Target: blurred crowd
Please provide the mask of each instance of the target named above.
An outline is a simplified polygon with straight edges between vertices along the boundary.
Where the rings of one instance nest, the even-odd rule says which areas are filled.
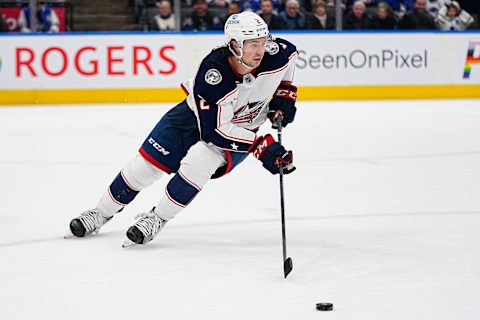
[[[176,29],[176,19],[180,16],[180,28],[184,31],[195,31],[222,30],[225,22],[230,15],[244,11],[253,11],[259,14],[267,23],[271,30],[336,30],[335,0],[181,0],[180,15],[173,12],[173,4],[171,0],[134,0],[133,4],[136,23],[144,30],[171,31]],[[452,30],[460,31],[468,29],[479,29],[480,0],[368,0],[341,0],[342,21],[340,25],[343,30]],[[58,18],[54,12],[47,3],[38,3],[37,8],[37,23],[36,30],[42,32],[58,32]],[[25,7],[20,13],[18,20],[21,32],[29,32],[33,29],[30,24],[30,7]],[[0,31],[7,31],[7,26],[0,11]]]
[[[23,7],[20,11],[18,16],[16,25],[17,25],[20,32],[25,33],[29,33],[34,30],[37,32],[52,33],[56,33],[60,31],[59,25],[60,23],[59,18],[51,6],[47,3],[43,1],[39,0],[36,4],[35,11],[35,26],[32,26],[31,17],[31,9],[28,5]],[[4,16],[2,13],[0,7],[0,32],[8,32],[9,28]]]
[[[341,0],[341,9],[343,18],[340,25],[345,30],[454,30],[479,29],[480,0],[382,0]],[[247,10],[257,12],[266,22],[271,30],[332,30],[336,29],[335,0],[186,0],[182,0],[180,30],[191,31],[222,30],[224,22],[232,14]],[[137,20],[145,25],[145,29],[166,31],[174,29],[176,16],[173,12],[171,0],[157,0],[154,6],[145,17],[140,15],[146,11],[137,9],[146,7],[145,0],[136,0],[137,10]]]

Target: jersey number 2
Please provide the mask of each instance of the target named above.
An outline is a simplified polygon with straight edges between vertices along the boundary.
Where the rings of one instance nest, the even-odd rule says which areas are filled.
[[[200,109],[203,110],[209,110],[210,108],[210,107],[207,103],[205,99],[203,97],[199,96],[200,98]]]

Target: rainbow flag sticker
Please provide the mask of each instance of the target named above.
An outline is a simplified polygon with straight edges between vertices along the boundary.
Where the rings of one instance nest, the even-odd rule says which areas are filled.
[[[469,79],[471,74],[471,69],[472,65],[476,64],[480,64],[480,42],[470,42],[468,48],[465,66],[464,68],[463,79]],[[475,49],[477,49],[478,47],[478,50],[477,57],[473,56],[475,55]]]

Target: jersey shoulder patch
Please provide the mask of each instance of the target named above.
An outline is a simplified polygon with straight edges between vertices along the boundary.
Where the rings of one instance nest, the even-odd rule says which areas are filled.
[[[279,51],[280,49],[278,43],[274,41],[270,41],[266,46],[266,52],[270,55],[276,55]]]
[[[227,57],[222,47],[214,50],[208,55],[205,57],[200,66],[195,79],[194,89],[194,93],[201,96],[204,99],[210,103],[215,103],[221,99],[236,88],[235,77],[233,72],[228,64]]]
[[[208,70],[205,75],[205,82],[211,85],[215,85],[219,84],[222,80],[222,76],[219,70],[215,69],[216,68],[212,68]]]

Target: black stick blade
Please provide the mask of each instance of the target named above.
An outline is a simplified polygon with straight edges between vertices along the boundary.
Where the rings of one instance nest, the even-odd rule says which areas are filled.
[[[289,256],[284,262],[284,275],[286,279],[288,275],[292,270],[293,268],[293,263],[291,258]]]

